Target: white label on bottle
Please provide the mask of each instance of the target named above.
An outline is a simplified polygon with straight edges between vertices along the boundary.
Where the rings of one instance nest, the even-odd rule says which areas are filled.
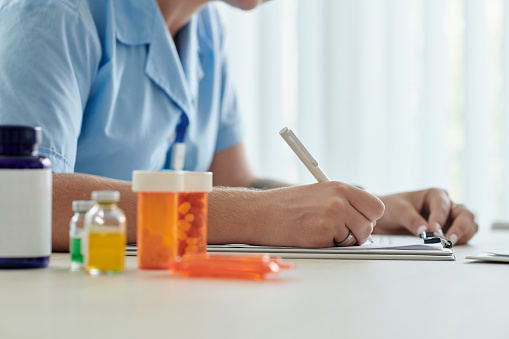
[[[0,169],[0,258],[11,258],[42,257],[51,255],[51,249],[52,175],[51,169],[38,169],[8,170]]]

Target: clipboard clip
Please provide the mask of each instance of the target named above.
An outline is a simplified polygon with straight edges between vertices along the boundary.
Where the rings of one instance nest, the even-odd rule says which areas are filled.
[[[452,242],[448,239],[444,237],[439,235],[438,233],[430,232],[423,232],[419,235],[424,241],[425,244],[441,243],[443,247],[449,249],[453,247],[453,246]]]

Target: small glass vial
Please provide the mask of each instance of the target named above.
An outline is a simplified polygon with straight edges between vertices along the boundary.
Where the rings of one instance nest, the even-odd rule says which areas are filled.
[[[86,212],[92,208],[95,202],[91,201],[81,201],[73,201],[72,208],[75,213],[70,222],[69,238],[70,240],[70,248],[69,250],[71,258],[71,271],[78,271],[82,270],[84,266],[82,248],[82,238],[84,231],[84,221]]]
[[[167,171],[156,172],[144,171],[133,171],[132,189],[137,195],[137,245],[138,267],[141,269],[169,269],[172,261],[177,256],[177,241],[176,237],[177,227],[177,210],[178,194],[182,191],[183,183],[183,172]]]
[[[187,254],[200,255],[206,255],[207,245],[207,231],[208,209],[208,192],[212,191],[212,172],[184,172],[183,177],[183,193],[179,193],[178,210],[177,233],[178,245],[177,256],[181,257]]]
[[[39,156],[38,149],[42,139],[42,127],[2,125],[0,129],[0,215],[2,219],[0,223],[0,268],[38,268],[47,266],[51,255],[52,193],[52,180],[51,163],[49,159]]]
[[[86,213],[85,218],[84,246],[85,250],[85,270],[91,275],[114,274],[122,272],[124,268],[126,237],[126,219],[124,213],[117,205],[121,194],[117,191],[94,191],[92,194],[92,199],[95,203],[93,207]]]

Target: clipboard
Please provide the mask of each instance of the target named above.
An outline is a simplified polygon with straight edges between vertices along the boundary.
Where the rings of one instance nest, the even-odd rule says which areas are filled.
[[[314,248],[284,247],[260,246],[243,244],[207,245],[207,251],[211,253],[266,253],[286,259],[340,259],[363,260],[419,260],[452,261],[456,260],[453,248],[445,248],[442,242],[432,243],[425,243],[425,239],[412,236],[398,236],[372,235],[371,240],[360,246],[342,247]],[[126,255],[136,255],[136,245],[128,245],[126,248]]]

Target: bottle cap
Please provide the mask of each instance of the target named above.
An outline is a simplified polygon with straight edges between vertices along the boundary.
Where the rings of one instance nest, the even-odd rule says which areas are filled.
[[[212,172],[187,172],[186,170],[183,174],[183,191],[188,193],[197,192],[211,192],[213,185],[212,176]]]
[[[183,171],[160,171],[158,172],[137,170],[133,171],[132,186],[132,190],[135,192],[183,192]]]
[[[5,125],[0,127],[0,154],[9,155],[32,155],[34,156],[38,154],[38,146],[41,142],[42,138],[42,131],[41,127],[35,126],[36,127],[28,126]]]
[[[89,209],[93,207],[94,203],[94,201],[77,200],[72,202],[72,209],[74,212],[83,213],[87,212]]]
[[[26,126],[8,125],[0,126],[0,144],[29,144],[31,145],[40,144],[42,137],[42,131],[41,127],[37,126]]]
[[[120,192],[116,191],[93,191],[92,194],[92,200],[99,203],[114,203],[119,201],[120,199]]]

